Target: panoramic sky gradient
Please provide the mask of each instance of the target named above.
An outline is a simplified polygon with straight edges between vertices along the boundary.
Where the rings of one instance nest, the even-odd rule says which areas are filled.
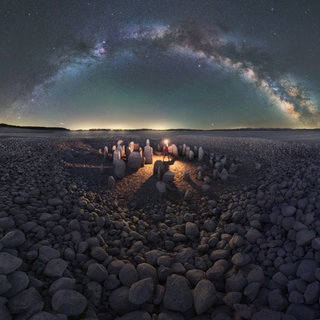
[[[309,128],[320,127],[320,1],[316,0],[139,0],[2,0],[0,4],[0,122],[18,125],[61,126],[72,129],[103,128],[151,128],[155,129],[176,128],[211,129],[255,127],[276,127]]]

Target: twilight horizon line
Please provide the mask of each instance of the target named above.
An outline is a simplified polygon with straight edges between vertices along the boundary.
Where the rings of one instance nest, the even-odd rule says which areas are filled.
[[[5,128],[30,129],[52,129],[72,131],[229,131],[227,130],[234,131],[256,130],[259,131],[278,131],[305,130],[320,130],[320,127],[309,128],[303,127],[296,128],[284,127],[231,127],[227,128],[225,127],[205,129],[206,128],[191,128],[179,127],[171,128],[173,127],[163,128],[139,127],[133,128],[134,127],[128,128],[112,127],[95,127],[81,128],[75,127],[77,128],[71,128],[59,126],[53,126],[31,125],[27,125],[23,126],[14,124],[0,123],[0,129],[4,127]]]

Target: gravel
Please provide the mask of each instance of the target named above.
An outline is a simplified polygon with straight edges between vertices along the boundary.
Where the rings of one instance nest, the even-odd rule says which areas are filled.
[[[319,299],[320,289],[320,194],[319,190],[320,174],[318,162],[320,150],[318,143],[298,143],[246,138],[218,138],[211,140],[204,136],[193,137],[180,134],[174,139],[180,156],[171,164],[162,163],[162,156],[154,155],[153,160],[160,169],[148,164],[134,172],[125,171],[125,176],[120,179],[113,174],[111,153],[104,159],[97,152],[107,144],[110,150],[120,137],[101,139],[60,138],[54,139],[30,138],[1,138],[0,175],[0,319],[65,319],[69,317],[95,319],[234,319],[320,319]],[[126,144],[133,140],[145,145],[141,135],[126,138]],[[157,152],[157,141],[151,141],[152,149]]]

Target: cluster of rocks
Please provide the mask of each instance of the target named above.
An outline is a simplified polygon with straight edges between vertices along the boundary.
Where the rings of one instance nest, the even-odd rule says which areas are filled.
[[[239,319],[268,319],[309,320],[319,318],[320,270],[320,195],[318,187],[320,180],[317,158],[320,146],[284,144],[268,150],[269,143],[253,143],[252,155],[259,153],[259,158],[252,161],[261,163],[264,171],[260,170],[256,180],[231,192],[222,189],[218,198],[212,199],[202,194],[200,200],[171,202],[164,200],[144,210],[134,210],[120,206],[112,190],[102,194],[89,191],[81,181],[67,174],[61,164],[57,140],[7,139],[2,140],[0,179],[0,319],[66,319],[70,317],[82,319],[190,319],[198,320]],[[237,142],[228,142],[230,151],[235,150],[245,167],[248,155]],[[206,165],[211,171],[222,158],[214,158],[214,165],[210,168],[210,151]]]
[[[121,179],[125,176],[126,169],[133,170],[135,171],[144,166],[144,164],[153,164],[153,149],[150,145],[149,139],[146,141],[146,145],[143,150],[138,143],[134,143],[132,140],[127,147],[123,144],[123,140],[118,140],[117,145],[112,147],[113,153],[112,155],[113,161],[114,174],[116,178]],[[108,150],[107,145],[103,150]]]

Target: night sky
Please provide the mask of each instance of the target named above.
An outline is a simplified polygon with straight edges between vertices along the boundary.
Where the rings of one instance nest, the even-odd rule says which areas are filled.
[[[102,128],[151,128],[155,129],[178,128],[211,129],[251,127],[277,127],[306,128],[320,127],[320,0],[112,0],[0,0],[0,122],[18,125],[61,126],[73,129]]]

